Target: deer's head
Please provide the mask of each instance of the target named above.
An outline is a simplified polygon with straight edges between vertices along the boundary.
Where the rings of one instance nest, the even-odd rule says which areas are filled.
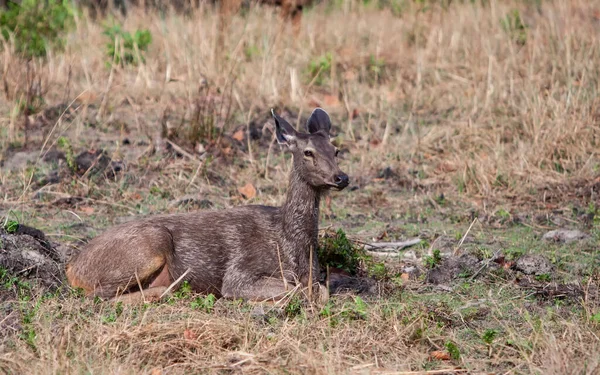
[[[276,130],[276,136],[278,143],[287,147],[293,155],[294,163],[294,168],[298,171],[301,178],[314,188],[321,189],[332,189],[341,190],[349,185],[349,177],[340,170],[337,161],[338,149],[331,143],[330,136],[331,122],[328,114],[322,108],[317,108],[312,113],[306,124],[308,133],[297,132],[287,121],[280,117],[272,110],[272,114],[275,120]]]

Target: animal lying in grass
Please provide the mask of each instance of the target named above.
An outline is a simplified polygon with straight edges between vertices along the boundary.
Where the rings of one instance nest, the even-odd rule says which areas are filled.
[[[241,298],[252,301],[277,300],[285,296],[292,285],[311,286],[319,274],[316,254],[320,199],[329,190],[343,190],[349,183],[349,177],[340,170],[337,161],[338,150],[330,141],[331,120],[324,110],[316,108],[306,123],[308,133],[298,132],[286,121],[272,111],[275,122],[276,140],[293,154],[293,164],[285,203],[280,207],[256,205],[241,206],[226,210],[214,210],[191,213],[157,216],[116,226],[91,241],[66,265],[66,275],[71,286],[83,289],[88,296],[134,301],[163,296],[173,282],[186,280],[195,292],[213,294],[218,297]],[[328,292],[322,285],[314,291],[320,291],[320,300]]]

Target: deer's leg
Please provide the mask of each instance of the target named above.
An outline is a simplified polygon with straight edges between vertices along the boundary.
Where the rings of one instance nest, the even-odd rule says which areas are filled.
[[[238,279],[235,284],[225,279],[222,288],[222,294],[224,298],[234,299],[239,298],[251,301],[277,301],[284,297],[289,292],[290,288],[286,289],[286,285],[282,279],[280,279],[269,277],[265,277],[253,282],[247,282]]]
[[[160,300],[163,295],[168,288],[163,286],[157,287],[151,287],[143,290],[131,293],[127,293],[110,299],[110,301],[115,302],[121,302],[125,304],[136,304],[141,303],[152,302]]]
[[[291,291],[293,287],[286,283],[281,279],[270,277],[265,277],[253,282],[238,282],[234,285],[225,280],[223,285],[222,292],[223,297],[232,299],[241,298],[248,301],[279,301]],[[325,304],[329,298],[329,293],[326,287],[315,282],[313,290],[313,295],[319,303]]]

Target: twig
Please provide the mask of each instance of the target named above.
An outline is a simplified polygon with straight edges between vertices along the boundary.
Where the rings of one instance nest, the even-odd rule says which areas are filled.
[[[205,153],[200,156],[200,161],[196,170],[192,178],[188,184],[184,191],[187,191],[192,185],[195,181],[200,170],[204,164],[204,159],[205,159],[207,154]]]
[[[367,251],[372,250],[378,250],[386,252],[397,251],[407,247],[413,246],[420,243],[422,241],[419,237],[405,241],[397,242],[384,242],[365,244],[365,248]]]
[[[308,295],[309,302],[312,303],[312,295],[313,281],[312,277],[313,265],[313,248],[311,244],[310,248],[309,261],[309,276]]]
[[[173,289],[186,275],[190,272],[191,268],[189,268],[176,280],[163,292],[159,298],[159,300],[161,299]]]
[[[138,275],[136,270],[136,272],[134,272],[139,289],[142,296],[142,300],[145,301],[146,301],[142,286]]]
[[[463,243],[468,235],[474,224],[474,223],[479,219],[475,218],[474,219],[465,233],[461,239],[453,253],[454,257],[455,256],[457,255],[460,248]]]
[[[288,286],[287,281],[284,274],[283,267],[281,259],[279,245],[277,244],[276,246],[278,258],[280,269],[282,279],[284,284],[284,288],[287,292],[288,289]]]
[[[399,253],[397,252],[384,252],[370,251],[366,251],[367,255],[375,256],[380,257],[395,257],[399,256]]]
[[[179,146],[170,140],[168,139],[166,139],[166,141],[175,151],[192,160],[198,160],[193,155],[189,153]]]

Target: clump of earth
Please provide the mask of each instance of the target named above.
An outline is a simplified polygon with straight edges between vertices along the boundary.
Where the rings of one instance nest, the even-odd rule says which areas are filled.
[[[9,232],[4,228],[0,228],[0,269],[7,274],[31,281],[35,284],[49,290],[55,289],[64,283],[64,264],[66,257],[67,248],[48,240],[42,231],[25,225],[15,224]]]

